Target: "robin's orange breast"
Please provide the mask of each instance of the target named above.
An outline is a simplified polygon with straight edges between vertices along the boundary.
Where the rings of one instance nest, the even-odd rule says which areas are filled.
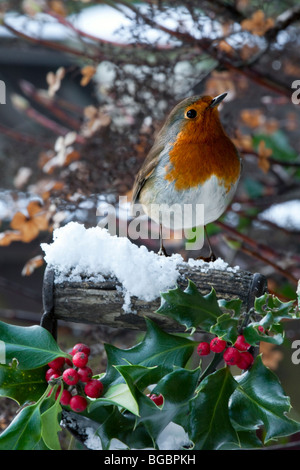
[[[174,183],[176,191],[184,190],[202,185],[213,175],[217,177],[221,185],[222,183],[228,192],[232,185],[236,183],[239,178],[241,169],[240,159],[234,145],[224,132],[217,119],[213,126],[211,124],[207,130],[202,127],[201,132],[190,122],[186,122],[182,130],[178,133],[177,138],[169,152],[169,164],[167,165],[165,179]]]

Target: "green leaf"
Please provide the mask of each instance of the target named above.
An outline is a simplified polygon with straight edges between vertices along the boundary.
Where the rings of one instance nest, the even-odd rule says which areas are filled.
[[[140,414],[139,413],[138,405],[131,391],[129,386],[125,383],[120,383],[111,386],[107,391],[104,396],[94,401],[90,406],[90,410],[93,411],[94,408],[100,404],[116,405],[126,409],[136,415]]]
[[[18,368],[24,370],[34,369],[44,365],[56,358],[61,356],[66,357],[70,357],[70,355],[62,351],[58,346],[52,335],[45,329],[37,325],[25,327],[10,325],[0,321],[0,338],[5,344],[5,350],[6,362],[11,362],[15,357],[18,361]]]
[[[238,334],[238,319],[234,318],[233,319],[229,313],[225,313],[217,319],[217,323],[211,327],[210,331],[217,336],[222,338],[223,340],[228,341],[234,344],[237,338]]]
[[[45,379],[45,367],[43,367],[31,370],[21,370],[13,365],[6,365],[0,364],[0,396],[8,397],[16,401],[20,406],[27,402],[33,401],[37,401],[44,392],[47,386]]]
[[[244,430],[252,430],[256,429],[263,424],[266,430],[265,443],[272,439],[293,434],[300,431],[300,423],[290,419],[286,414],[291,410],[290,400],[285,394],[276,375],[271,371],[262,363],[261,356],[258,356],[255,361],[251,369],[240,376],[236,379],[239,385],[231,397],[230,412],[231,419],[237,424],[234,425]]]
[[[253,137],[253,143],[255,148],[257,149],[260,141],[265,141],[266,147],[272,149],[273,153],[272,154],[273,157],[279,160],[285,161],[286,160],[291,161],[296,159],[298,155],[296,151],[291,147],[285,134],[280,130],[279,130],[271,134],[258,134]]]
[[[183,291],[179,288],[173,289],[161,294],[161,305],[156,313],[168,316],[185,326],[187,330],[190,329],[195,330],[198,326],[208,332],[217,320],[223,313],[219,306],[215,291],[213,288],[209,294],[203,296],[198,290],[194,283],[189,280],[187,288]]]
[[[147,432],[144,426],[136,426],[136,416],[128,412],[121,411],[117,406],[110,405],[106,406],[100,406],[94,407],[93,411],[89,413],[89,418],[93,420],[94,422],[99,423],[99,427],[95,430],[95,434],[100,438],[103,450],[108,450],[112,439],[117,439],[126,445],[130,448],[139,449],[144,449],[149,447],[153,447],[153,443],[152,439]],[[90,427],[94,429],[94,425]]]
[[[239,318],[241,314],[241,310],[243,303],[244,302],[238,298],[229,300],[223,299],[219,299],[218,302],[219,306],[223,309],[233,312],[233,318],[239,319]]]
[[[184,367],[194,350],[196,343],[187,338],[167,333],[160,329],[152,320],[146,319],[147,331],[143,340],[135,346],[126,350],[123,350],[111,345],[105,345],[107,357],[107,370],[105,375],[101,380],[106,387],[107,387],[124,380],[120,375],[115,366],[128,364],[139,365],[147,367],[152,367],[157,366],[157,374],[165,374],[172,370],[174,366]]]
[[[263,326],[262,322],[253,322],[246,327],[243,331],[244,336],[246,341],[247,342],[252,345],[256,345],[258,342],[262,341],[278,345],[282,344],[284,341],[284,331],[282,325],[273,325],[270,331],[275,332],[275,334],[263,333],[258,330],[258,326]]]
[[[254,308],[256,312],[262,316],[261,320],[256,322],[251,322],[243,331],[246,341],[253,345],[260,341],[263,341],[279,345],[283,343],[285,334],[282,322],[282,320],[289,319],[294,319],[299,317],[299,313],[295,306],[294,301],[283,302],[275,296],[274,296],[267,293],[255,299]],[[261,325],[266,332],[261,332],[257,329]]]
[[[48,404],[48,409],[41,414],[42,434],[41,436],[44,443],[49,449],[54,450],[60,450],[61,448],[60,442],[58,436],[58,434],[62,429],[59,424],[59,417],[62,410],[60,403],[60,398],[63,388],[61,388],[61,392],[55,401],[52,397],[50,397],[44,401],[43,405]],[[52,395],[56,392],[57,388],[55,386]]]
[[[178,368],[163,377],[156,385],[151,393],[162,394],[164,398],[163,406],[159,407],[153,403],[152,399],[141,393],[138,396],[140,412],[140,416],[137,420],[137,424],[143,423],[154,441],[166,426],[172,421],[184,427],[187,427],[187,417],[189,410],[189,401],[194,398],[200,372],[199,368],[191,371],[186,369]]]
[[[237,386],[237,382],[234,380],[228,367],[224,367],[206,377],[200,385],[198,393],[195,399],[191,401],[191,412],[189,418],[189,433],[190,437],[194,443],[194,449],[199,450],[216,450],[220,449],[225,445],[233,445],[240,446],[238,435],[231,423],[229,415],[228,403],[231,396]]]
[[[275,296],[267,293],[260,297],[255,299],[254,308],[256,312],[263,316],[269,314],[268,320],[269,322],[269,327],[273,323],[277,323],[284,319],[292,319],[299,318],[299,313],[296,308],[293,301],[283,302]],[[268,326],[265,320],[265,326]]]
[[[258,437],[256,433],[256,431],[238,431],[237,433],[239,441],[239,443],[238,444],[234,443],[223,444],[220,450],[231,450],[252,449],[256,449],[262,447],[262,442]]]
[[[254,199],[262,197],[264,193],[265,187],[263,184],[256,179],[252,178],[253,177],[246,176],[243,182],[244,188],[246,192],[250,199]]]
[[[16,416],[7,428],[2,433],[0,436],[0,450],[32,450],[40,442],[42,431],[42,427],[40,413],[40,402],[24,407]]]

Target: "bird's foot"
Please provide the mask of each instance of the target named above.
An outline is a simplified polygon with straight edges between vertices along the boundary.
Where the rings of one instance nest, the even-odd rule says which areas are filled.
[[[164,247],[163,246],[159,249],[158,254],[160,256],[166,256],[166,257],[170,256],[166,251]]]
[[[206,262],[212,262],[216,261],[216,255],[215,257],[214,253],[209,253],[211,254],[207,257],[204,257],[200,256],[195,259],[200,260],[202,260]]]

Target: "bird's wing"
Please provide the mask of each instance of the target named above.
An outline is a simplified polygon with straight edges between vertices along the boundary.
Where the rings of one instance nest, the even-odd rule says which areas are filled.
[[[163,145],[154,144],[154,145],[148,154],[142,166],[137,175],[133,186],[132,197],[132,204],[134,204],[138,201],[139,195],[141,190],[145,184],[149,179],[153,173],[157,165],[159,160],[159,156],[164,147]]]

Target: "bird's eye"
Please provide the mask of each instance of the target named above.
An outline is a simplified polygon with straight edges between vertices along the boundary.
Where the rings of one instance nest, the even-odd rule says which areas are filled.
[[[186,117],[190,119],[192,119],[196,117],[197,115],[197,111],[194,109],[189,109],[186,113]]]

